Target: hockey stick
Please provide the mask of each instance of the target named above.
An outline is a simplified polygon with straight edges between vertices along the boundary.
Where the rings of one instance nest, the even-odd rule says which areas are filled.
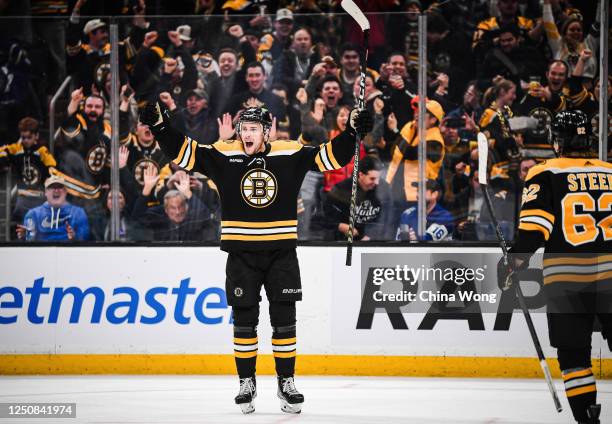
[[[358,109],[364,109],[365,105],[365,76],[368,53],[368,45],[370,24],[367,18],[355,3],[351,0],[342,0],[341,6],[357,23],[360,27],[363,33],[363,41],[365,53],[361,55],[360,74],[360,88],[357,103]],[[353,161],[352,184],[350,206],[349,229],[346,257],[346,266],[351,266],[352,261],[353,234],[355,222],[355,215],[359,158],[362,134],[357,134]]]
[[[479,132],[478,135],[478,177],[489,213],[493,222],[498,240],[503,254],[504,263],[507,267],[509,263],[507,244],[504,237],[496,217],[488,191],[487,176],[488,146],[488,141],[486,137],[483,133]],[[525,300],[519,281],[512,285],[515,287],[517,297],[528,327],[542,370],[557,412],[562,412],[562,407],[553,384],[552,377],[537,334]]]

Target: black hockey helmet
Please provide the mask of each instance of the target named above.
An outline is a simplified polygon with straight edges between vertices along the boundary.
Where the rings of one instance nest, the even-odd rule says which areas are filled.
[[[586,115],[583,111],[575,110],[559,112],[554,118],[551,125],[552,137],[553,143],[557,144],[559,149],[562,154],[575,151],[587,151],[591,149],[592,145],[592,127]]]
[[[264,107],[249,107],[241,112],[239,116],[238,123],[239,127],[243,122],[254,122],[262,124],[264,131],[268,130],[272,127],[272,122],[271,113]]]

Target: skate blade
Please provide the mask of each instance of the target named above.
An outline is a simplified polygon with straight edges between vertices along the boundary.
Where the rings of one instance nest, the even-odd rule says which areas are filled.
[[[291,404],[286,401],[283,399],[281,399],[281,410],[284,412],[288,413],[297,414],[301,413],[302,405],[302,403]]]
[[[252,402],[239,404],[240,407],[243,414],[249,414],[254,412],[255,410],[255,406],[253,400]]]

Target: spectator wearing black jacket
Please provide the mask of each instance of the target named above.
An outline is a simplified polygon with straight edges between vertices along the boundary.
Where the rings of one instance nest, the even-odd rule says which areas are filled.
[[[319,63],[320,59],[319,55],[313,48],[312,37],[309,30],[305,28],[301,28],[295,32],[290,49],[284,50],[278,61],[274,64],[273,73],[275,83],[283,83],[289,90],[289,95],[292,99],[299,88],[305,86],[314,66]]]
[[[521,86],[520,81],[529,81],[531,77],[541,77],[545,74],[546,65],[542,53],[534,47],[527,45],[521,45],[519,41],[520,31],[516,24],[508,24],[499,29],[499,39],[498,46],[495,46],[486,53],[483,63],[479,66],[478,73],[478,78],[483,81],[480,86],[489,85],[491,80],[496,76],[500,75],[509,80],[513,81],[517,87]]]
[[[153,196],[153,190],[159,178],[153,167],[145,169],[143,190],[140,197],[136,201],[131,217],[140,224],[154,231],[154,241],[172,241],[176,242],[191,241],[203,241],[210,225],[210,214],[205,205],[191,192],[189,176],[182,170],[175,188],[165,193],[163,200],[163,205],[158,205]],[[150,208],[150,204],[156,205]]]
[[[248,89],[233,96],[225,110],[235,117],[239,111],[250,107],[265,106],[277,120],[279,122],[286,120],[286,107],[282,99],[264,87],[265,77],[265,71],[263,65],[259,62],[252,62],[246,66],[246,80]]]
[[[209,95],[205,90],[197,88],[186,93],[186,108],[178,109],[172,96],[167,92],[160,93],[160,99],[167,107],[171,113],[171,121],[173,126],[191,138],[196,139],[203,144],[211,144],[218,139],[218,125],[217,120],[209,106]]]
[[[354,239],[363,241],[374,240],[392,240],[394,227],[390,223],[392,203],[390,187],[384,180],[380,180],[380,173],[382,169],[382,165],[379,160],[373,157],[367,156],[361,160],[359,166],[355,215],[355,226],[353,230]],[[329,228],[335,240],[345,240],[349,232],[349,221],[352,185],[352,178],[348,178],[335,185],[325,198],[324,209]]]

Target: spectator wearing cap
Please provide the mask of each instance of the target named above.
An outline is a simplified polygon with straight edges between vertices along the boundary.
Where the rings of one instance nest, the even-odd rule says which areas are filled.
[[[259,52],[261,54],[269,54],[273,60],[277,60],[285,50],[290,48],[292,40],[291,39],[291,34],[293,29],[294,21],[293,13],[288,9],[282,8],[277,10],[274,22],[273,24],[274,30],[271,34],[267,34],[262,37]]]
[[[203,144],[211,144],[218,139],[219,128],[217,122],[217,118],[213,113],[209,105],[210,98],[206,90],[199,88],[187,91],[187,100],[184,108],[178,110],[175,102],[170,93],[165,92],[160,94],[160,99],[171,112],[170,119],[173,123],[174,127],[178,129],[184,134]]]
[[[198,74],[197,68],[195,62],[191,53],[181,38],[181,34],[177,31],[169,31],[168,34],[171,44],[163,60],[163,72],[158,87],[159,92],[170,92],[180,105],[186,105],[187,93],[196,88],[197,88]]]
[[[66,40],[67,64],[67,72],[75,77],[76,86],[84,87],[85,95],[90,93],[100,67],[110,63],[111,46],[109,42],[109,34],[106,22],[100,19],[90,19],[81,28],[80,17],[80,8],[86,1],[78,1],[75,6],[69,21]],[[145,11],[144,7],[135,7],[131,29],[127,37],[119,43],[119,68],[121,81],[126,82],[128,77],[127,68],[134,63],[135,57],[132,52],[136,51],[143,42],[147,28],[144,18]],[[88,42],[82,43],[82,35],[86,38]]]
[[[386,181],[391,185],[395,208],[394,223],[410,203],[417,201],[417,187],[411,184],[419,180],[418,169],[418,147],[419,143],[418,130],[418,97],[415,97],[411,103],[414,115],[414,119],[399,129],[394,113],[389,115],[387,123],[390,131],[396,134],[386,177]],[[445,153],[444,141],[439,127],[444,117],[444,111],[441,105],[436,101],[427,99],[425,123],[426,131],[425,137],[426,141],[426,178],[438,181],[441,175],[441,169]]]
[[[184,24],[186,25],[181,25],[176,28],[176,32],[178,35],[178,37],[182,42],[183,47],[192,54],[195,46],[195,41],[192,37],[192,29],[190,25]]]
[[[425,193],[426,209],[426,217],[425,232],[421,240],[433,241],[435,242],[451,240],[454,229],[454,219],[451,213],[441,206],[439,203],[441,196],[441,188],[437,181],[428,178],[426,185]],[[401,214],[397,236],[397,240],[417,241],[419,239],[417,234],[418,224],[418,206],[412,205]],[[412,183],[416,186],[418,183]]]
[[[13,167],[15,174],[18,178],[17,185],[17,195],[15,205],[11,217],[13,222],[22,222],[25,214],[28,210],[39,205],[44,202],[44,190],[43,183],[50,175],[49,170],[56,166],[56,162],[53,156],[41,142],[39,136],[39,122],[31,117],[26,117],[19,121],[18,127],[20,136],[16,143],[0,146],[0,169],[7,165]]]
[[[51,176],[44,182],[46,202],[40,206],[32,209],[26,213],[23,224],[17,227],[17,238],[29,241],[58,241],[87,240],[89,236],[89,227],[87,215],[83,209],[70,203],[66,200],[67,194],[66,183],[63,178],[56,176]]]

